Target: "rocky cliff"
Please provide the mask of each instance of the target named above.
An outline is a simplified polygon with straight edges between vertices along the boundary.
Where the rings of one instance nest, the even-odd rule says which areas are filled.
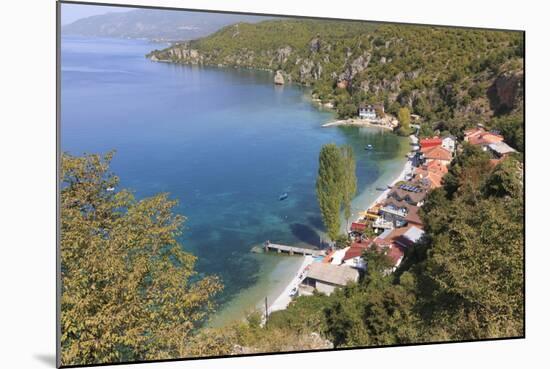
[[[332,103],[342,117],[355,115],[358,104],[364,102],[383,102],[388,112],[406,106],[429,121],[461,119],[470,122],[488,121],[496,114],[515,109],[522,94],[523,72],[522,68],[523,38],[522,33],[410,26],[373,25],[368,23],[303,20],[283,20],[279,21],[267,21],[256,24],[239,23],[225,28],[205,38],[178,44],[166,49],[153,51],[149,56],[153,60],[179,63],[254,68],[273,71],[276,84],[292,82],[312,86],[314,95],[324,103]]]

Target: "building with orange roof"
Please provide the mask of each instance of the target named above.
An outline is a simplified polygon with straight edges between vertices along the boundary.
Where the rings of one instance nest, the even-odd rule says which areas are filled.
[[[428,149],[434,147],[439,146],[443,143],[442,139],[437,136],[436,136],[428,138],[422,139],[419,142],[422,151],[423,150]]]
[[[484,132],[477,135],[475,135],[469,138],[468,142],[473,145],[486,145],[493,144],[498,142],[502,142],[504,140],[503,136],[495,133],[488,132]]]
[[[448,166],[443,164],[439,161],[431,161],[425,165],[427,171],[433,172],[441,175],[441,176],[445,175],[448,171]]]
[[[484,128],[478,127],[474,128],[472,128],[464,131],[464,141],[469,142],[470,138],[478,135],[482,133],[486,132]]]
[[[422,153],[423,158],[427,164],[433,161],[439,161],[442,165],[447,165],[451,162],[452,158],[452,154],[447,150],[439,146],[430,148]]]
[[[503,136],[493,131],[487,131],[481,127],[476,127],[478,128],[469,129],[464,132],[464,141],[474,145],[485,145],[494,144],[500,142],[504,140]]]
[[[413,173],[415,179],[426,182],[428,186],[432,189],[438,188],[442,186],[443,175],[438,172],[428,170],[424,167],[416,167]]]
[[[405,250],[412,247],[423,237],[424,232],[420,226],[410,225],[405,227],[385,231],[379,236],[374,239],[373,244],[376,249],[383,253],[389,258],[393,265],[392,270],[395,270],[401,262],[405,254]]]

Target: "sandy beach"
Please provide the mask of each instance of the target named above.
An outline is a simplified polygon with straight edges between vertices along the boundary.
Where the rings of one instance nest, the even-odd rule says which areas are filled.
[[[281,294],[280,294],[270,305],[268,301],[268,314],[280,310],[284,310],[288,306],[292,299],[290,293],[294,288],[299,286],[305,275],[305,270],[314,260],[312,256],[305,256],[302,263],[294,275],[291,280]]]
[[[407,176],[408,175],[412,172],[412,168],[413,168],[411,160],[407,160],[403,169],[401,172],[389,185],[392,186],[396,183],[405,180]],[[380,202],[387,197],[390,191],[390,188],[389,188],[382,192],[381,192],[379,196],[371,203],[368,206],[365,210],[366,210],[374,206],[375,204]]]
[[[327,127],[344,126],[369,127],[380,128],[391,130],[393,131],[394,127],[387,122],[384,124],[373,123],[365,119],[352,118],[350,119],[339,120],[328,122],[322,125],[322,127],[327,128]]]
[[[407,176],[412,173],[413,169],[412,161],[408,158],[401,171],[392,181],[388,183],[390,187],[391,186],[398,182],[406,180]],[[361,206],[363,212],[380,202],[384,200],[388,195],[390,191],[390,188],[385,189],[387,190],[382,191],[376,199],[370,202],[365,204],[367,206]],[[416,136],[412,135],[408,137],[413,144],[417,142]],[[361,220],[360,215],[356,220]]]

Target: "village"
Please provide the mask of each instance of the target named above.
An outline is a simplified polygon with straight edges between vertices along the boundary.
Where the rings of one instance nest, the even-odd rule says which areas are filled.
[[[312,295],[315,291],[329,295],[336,289],[344,286],[351,282],[357,282],[366,271],[368,266],[364,257],[366,250],[374,250],[385,255],[391,266],[386,270],[387,274],[393,273],[401,264],[408,250],[414,248],[424,235],[423,223],[419,213],[429,192],[443,185],[443,179],[453,158],[461,149],[462,145],[456,137],[449,135],[418,138],[419,125],[410,125],[417,131],[410,136],[411,151],[407,156],[407,161],[402,172],[388,188],[383,191],[369,208],[362,211],[357,219],[353,221],[347,231],[349,239],[349,246],[338,248],[333,246],[323,250],[302,248],[273,244],[268,241],[264,244],[265,251],[304,255],[305,259],[298,273],[284,291],[269,308],[268,314],[277,310],[285,309],[294,297]],[[504,142],[504,138],[499,132],[487,130],[482,124],[463,132],[463,142],[478,146],[491,155],[491,165],[495,166],[507,156],[517,151]],[[382,108],[371,105],[360,106],[358,120],[366,120],[371,124],[385,124],[380,115],[384,116]],[[412,117],[417,121],[419,117]]]

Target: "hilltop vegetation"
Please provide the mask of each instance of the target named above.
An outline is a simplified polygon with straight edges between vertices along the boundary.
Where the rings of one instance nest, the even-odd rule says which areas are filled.
[[[397,115],[400,108],[407,107],[412,114],[420,115],[429,129],[444,131],[459,135],[463,128],[482,122],[489,123],[496,118],[513,114],[513,131],[523,124],[521,110],[523,99],[523,33],[510,32],[402,25],[380,25],[363,22],[326,21],[316,20],[272,20],[254,24],[240,23],[226,27],[207,37],[178,44],[163,50],[156,50],[149,54],[152,59],[183,63],[264,69],[272,71],[281,71],[286,82],[295,82],[312,86],[313,95],[324,103],[331,102],[341,117],[355,116],[360,102],[383,103],[387,112]]]

